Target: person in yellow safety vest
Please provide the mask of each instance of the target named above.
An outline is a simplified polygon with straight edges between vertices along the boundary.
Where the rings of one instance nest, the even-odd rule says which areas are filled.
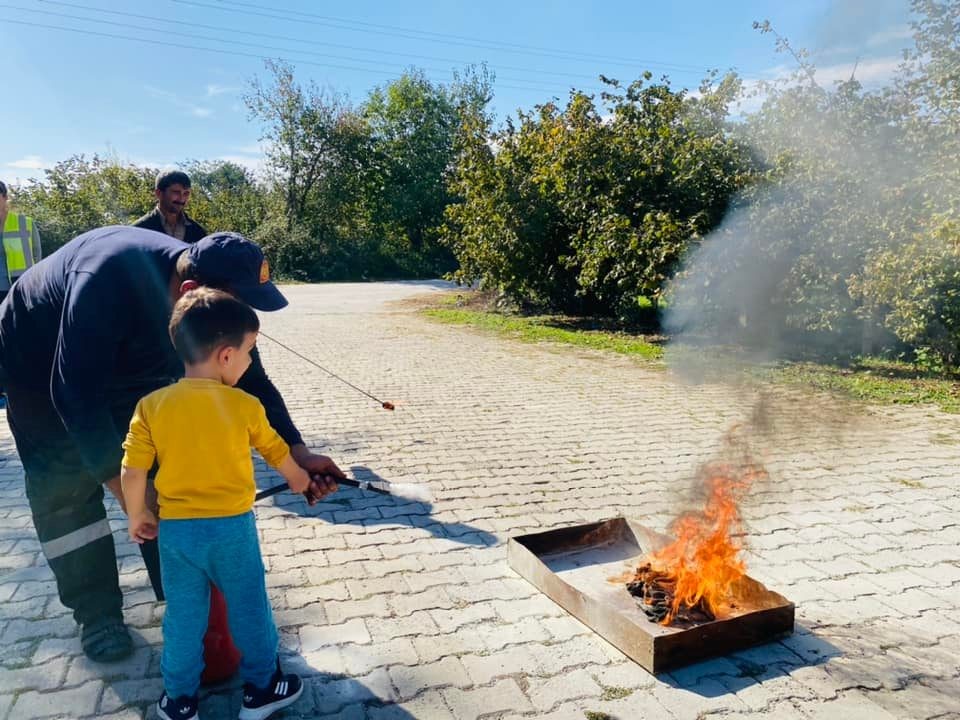
[[[30,267],[41,259],[41,244],[37,227],[32,218],[22,214],[8,211],[8,187],[0,180],[0,237],[4,251],[0,255],[0,302],[6,296],[15,280]]]

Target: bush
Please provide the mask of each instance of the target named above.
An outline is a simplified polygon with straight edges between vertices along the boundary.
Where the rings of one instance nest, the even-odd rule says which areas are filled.
[[[950,367],[960,367],[960,220],[943,217],[932,219],[928,227],[897,249],[880,252],[868,263],[862,280],[853,285],[855,290],[869,309],[883,319],[883,323],[902,341],[914,347],[917,356],[928,364],[937,364],[938,360]]]

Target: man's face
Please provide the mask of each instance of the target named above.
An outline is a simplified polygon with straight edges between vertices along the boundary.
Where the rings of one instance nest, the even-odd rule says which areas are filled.
[[[168,214],[178,214],[183,211],[189,200],[191,190],[178,183],[173,183],[163,190],[156,190],[155,192],[161,212]]]

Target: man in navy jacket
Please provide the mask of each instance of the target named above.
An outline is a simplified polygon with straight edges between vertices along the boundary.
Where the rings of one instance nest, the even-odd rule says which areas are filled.
[[[185,292],[202,284],[227,290],[257,309],[271,311],[285,307],[287,301],[269,279],[269,270],[259,246],[234,233],[218,233],[190,245],[159,233],[132,227],[104,227],[79,236],[23,274],[0,306],[0,361],[6,377],[8,399],[7,416],[25,472],[26,492],[42,549],[55,576],[61,601],[74,612],[85,652],[95,660],[117,660],[132,652],[132,642],[124,624],[115,550],[103,503],[104,483],[123,501],[119,486],[121,444],[138,399],[183,374],[166,331],[173,303]],[[331,458],[310,453],[289,416],[285,404],[257,357],[237,386],[262,400],[271,423],[288,443],[296,462],[313,473],[343,477]],[[331,492],[336,486],[326,482],[319,494]]]

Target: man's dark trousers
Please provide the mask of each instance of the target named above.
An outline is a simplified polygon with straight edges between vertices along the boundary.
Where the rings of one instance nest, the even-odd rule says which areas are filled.
[[[94,478],[86,471],[78,451],[63,425],[49,397],[49,392],[7,384],[7,417],[25,473],[27,496],[42,549],[55,576],[61,602],[72,611],[77,622],[82,625],[95,620],[113,618],[122,621],[122,594],[120,589],[115,548],[103,503],[104,491],[101,483],[110,478]]]

